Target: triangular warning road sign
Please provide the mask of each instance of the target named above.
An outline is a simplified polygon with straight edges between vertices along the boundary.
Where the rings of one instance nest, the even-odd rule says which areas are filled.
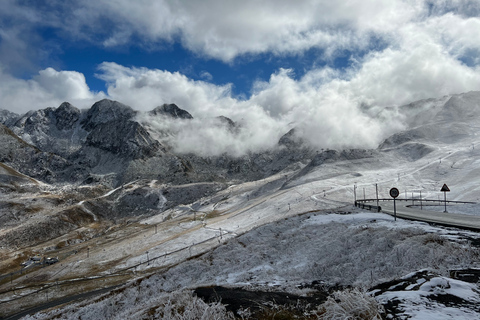
[[[449,192],[450,190],[446,184],[445,183],[441,189],[441,192]]]

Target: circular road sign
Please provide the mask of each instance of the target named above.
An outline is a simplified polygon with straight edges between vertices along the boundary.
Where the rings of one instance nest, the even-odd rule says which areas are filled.
[[[395,198],[399,196],[400,193],[398,189],[396,188],[391,188],[389,192],[391,197]]]

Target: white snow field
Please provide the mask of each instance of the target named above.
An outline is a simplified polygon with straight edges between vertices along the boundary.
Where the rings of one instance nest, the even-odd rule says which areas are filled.
[[[116,230],[77,246],[82,254],[69,256],[62,263],[38,270],[37,275],[48,279],[94,277],[127,274],[131,281],[107,294],[25,317],[25,319],[134,319],[227,319],[232,316],[223,304],[202,302],[191,291],[206,286],[240,287],[252,290],[281,291],[300,296],[307,296],[315,292],[312,282],[327,289],[338,290],[337,295],[351,296],[367,302],[374,318],[382,314],[388,319],[480,319],[480,290],[479,285],[450,278],[450,270],[480,268],[480,235],[476,232],[399,219],[395,221],[389,215],[361,210],[352,206],[354,199],[375,198],[377,186],[380,198],[389,198],[388,190],[396,186],[401,192],[400,198],[442,199],[441,186],[446,183],[451,190],[448,200],[480,201],[480,186],[477,178],[480,173],[480,138],[476,135],[480,125],[480,93],[469,93],[410,106],[407,129],[386,140],[379,149],[362,151],[346,150],[335,158],[319,159],[326,154],[319,153],[317,161],[293,171],[283,172],[264,180],[239,184],[192,204],[186,204]],[[329,300],[308,314],[312,318],[359,318],[357,311],[344,307],[342,299]],[[50,299],[63,296],[62,286],[47,286]],[[9,308],[21,306],[23,299],[2,305]],[[19,279],[8,286],[20,286]],[[248,319],[249,310],[245,309],[242,314]],[[1,301],[8,301],[8,297],[0,294]],[[102,286],[102,280],[97,280],[97,288]],[[88,258],[84,249],[90,247]],[[458,206],[459,213],[467,211]],[[381,285],[391,282],[386,288]]]

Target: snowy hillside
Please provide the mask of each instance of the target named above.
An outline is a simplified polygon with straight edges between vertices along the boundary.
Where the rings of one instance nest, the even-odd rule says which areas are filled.
[[[439,99],[420,101],[399,108],[399,116],[406,129],[389,137],[376,149],[317,150],[295,145],[294,131],[282,137],[279,150],[241,157],[185,155],[198,178],[218,176],[207,172],[220,170],[222,179],[173,184],[147,174],[112,188],[104,185],[40,185],[33,189],[11,189],[2,195],[2,214],[6,223],[0,230],[1,253],[5,258],[1,265],[0,309],[5,314],[103,288],[109,293],[80,296],[82,301],[67,300],[71,304],[32,315],[26,319],[72,318],[93,319],[157,318],[170,319],[259,319],[286,316],[308,319],[368,315],[393,319],[471,319],[480,317],[478,284],[468,282],[466,278],[453,279],[454,271],[480,267],[480,236],[477,232],[430,225],[413,221],[394,220],[386,214],[363,211],[352,206],[354,199],[375,198],[377,189],[381,198],[389,198],[388,191],[394,186],[400,190],[400,198],[439,199],[441,186],[446,183],[451,191],[448,195],[449,200],[480,201],[477,177],[480,172],[480,139],[477,134],[480,123],[480,93],[474,92]],[[61,262],[40,268],[34,266],[17,274],[19,263],[35,254],[58,257]],[[158,114],[170,109],[175,111],[177,124],[192,120],[185,114],[166,106],[159,109]],[[143,124],[152,139],[161,139],[161,129]],[[222,120],[235,133],[235,123]],[[162,151],[171,153],[175,149],[172,143]],[[160,144],[173,140],[171,131]],[[42,225],[43,235],[35,227],[35,223]]]

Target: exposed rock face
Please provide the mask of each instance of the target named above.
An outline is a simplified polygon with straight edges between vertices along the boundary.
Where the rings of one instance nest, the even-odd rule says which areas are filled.
[[[132,119],[136,115],[136,111],[135,111],[130,107],[116,101],[105,99],[102,100],[97,102],[88,110],[86,117],[81,123],[84,130],[90,131],[96,127],[103,124],[113,121],[123,121]]]
[[[20,127],[23,129],[23,133],[27,133],[31,135],[34,140],[39,133],[48,133],[50,130],[50,126],[52,122],[55,123],[54,118],[54,108],[47,108],[45,109],[39,110],[28,113],[22,117],[16,122],[15,127]]]
[[[13,131],[24,140],[44,151],[57,154],[65,158],[69,158],[71,154],[78,150],[81,146],[82,141],[88,133],[79,127],[79,121],[82,115],[81,111],[65,101],[58,109],[49,108],[27,113],[19,118],[15,123],[10,126]]]
[[[234,121],[227,117],[223,116],[218,116],[216,118],[221,126],[224,126],[227,130],[231,132],[231,133],[238,134],[240,130],[240,128]]]
[[[85,173],[84,169],[55,154],[44,152],[21,139],[11,130],[0,123],[0,144],[3,148],[0,148],[0,161],[6,164],[16,170],[31,177],[47,182],[55,182],[60,177],[65,181],[69,181],[73,182],[82,177]]]
[[[148,113],[151,115],[157,116],[160,115],[168,116],[173,118],[188,119],[193,119],[193,118],[190,113],[184,110],[179,108],[177,105],[173,104],[164,104],[162,105],[157,107],[153,110]]]
[[[126,120],[117,120],[108,122],[95,126],[86,139],[86,145],[104,150],[114,154],[134,159],[150,157],[154,155],[157,151],[161,150],[161,146],[159,142],[151,138],[150,134],[137,122]]]
[[[201,157],[193,154],[185,155],[178,155],[171,152],[171,146],[163,145],[152,136],[159,138],[158,133],[151,130],[148,123],[142,124],[136,121],[138,113],[128,106],[115,101],[105,99],[96,103],[88,110],[80,110],[65,101],[57,108],[49,108],[30,112],[20,117],[11,127],[15,134],[22,138],[26,144],[52,154],[50,162],[43,159],[37,159],[38,164],[49,169],[42,174],[38,173],[31,175],[42,180],[42,177],[51,176],[46,181],[70,181],[76,177],[80,183],[102,183],[113,187],[137,179],[157,179],[161,181],[175,184],[208,181],[249,180],[262,178],[278,172],[299,161],[307,163],[313,152],[294,142],[293,131],[281,139],[280,145],[285,146],[289,143],[289,148],[248,154],[241,157],[236,157],[225,154],[213,157]],[[172,121],[193,119],[192,115],[174,104],[164,104],[149,112],[149,116],[162,117]],[[234,135],[241,129],[235,122],[226,117],[221,116],[213,119],[212,125],[221,127]],[[17,164],[11,163],[12,167],[26,173],[31,171],[21,169],[22,157],[18,157]],[[173,132],[162,132],[167,136],[176,134]],[[12,114],[7,119],[15,119]],[[37,165],[32,162],[32,169]],[[182,127],[180,122],[177,130]]]
[[[17,114],[9,111],[7,110],[0,110],[0,123],[1,123],[7,126],[7,127],[13,125],[20,117],[21,116]]]
[[[304,141],[303,141],[296,136],[296,129],[294,128],[288,132],[279,139],[278,145],[282,146],[288,149],[295,149],[304,144]]]
[[[54,115],[56,120],[56,127],[60,130],[70,130],[74,128],[81,116],[81,111],[69,103],[68,102],[64,102],[54,111]]]
[[[15,134],[25,139],[24,144],[37,147],[38,152],[45,151],[52,153],[52,159],[56,159],[61,162],[70,163],[75,172],[81,171],[78,182],[99,182],[111,185],[115,185],[126,182],[122,179],[135,179],[139,177],[168,178],[170,174],[189,171],[186,167],[178,164],[184,163],[174,155],[165,153],[165,149],[159,142],[152,138],[148,131],[139,123],[133,120],[137,112],[127,106],[115,101],[107,100],[101,100],[93,105],[89,110],[81,111],[67,102],[62,103],[58,108],[50,108],[30,112],[22,116],[11,126]],[[58,172],[50,173],[58,182],[72,179],[72,173],[60,166]],[[13,167],[25,173],[19,166],[12,164]],[[41,175],[37,174],[32,176],[40,179]],[[14,161],[21,162],[22,156]]]

